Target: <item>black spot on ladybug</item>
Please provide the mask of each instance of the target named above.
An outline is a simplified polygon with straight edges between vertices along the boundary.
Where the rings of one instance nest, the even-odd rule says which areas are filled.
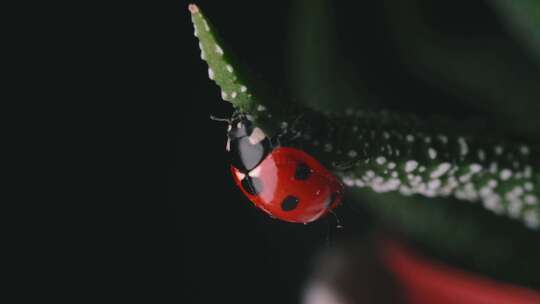
[[[246,176],[241,182],[243,189],[248,193],[252,195],[258,195],[262,190],[263,186],[262,182],[259,178],[246,175]]]
[[[295,209],[297,206],[299,202],[299,200],[297,197],[291,196],[287,196],[283,201],[281,205],[283,211],[290,211]]]
[[[300,180],[304,180],[308,179],[312,172],[310,168],[304,163],[299,163],[296,168],[295,175],[295,179]]]

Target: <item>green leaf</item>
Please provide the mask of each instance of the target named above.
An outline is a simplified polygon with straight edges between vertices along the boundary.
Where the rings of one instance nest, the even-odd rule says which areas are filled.
[[[192,3],[189,7],[194,28],[194,35],[200,40],[199,45],[201,52],[201,58],[208,63],[208,77],[216,83],[221,89],[221,95],[223,99],[232,103],[237,107],[244,110],[249,110],[249,106],[255,103],[253,96],[249,91],[245,81],[241,79],[241,75],[233,66],[231,58],[224,51],[208,21],[203,15],[199,8]]]
[[[480,130],[459,130],[454,124],[446,125],[435,122],[423,122],[417,118],[403,115],[383,113],[368,113],[360,111],[346,118],[342,118],[335,129],[307,145],[324,145],[322,157],[346,163],[347,159],[354,165],[344,170],[334,170],[342,177],[345,184],[351,187],[369,188],[378,193],[392,192],[396,191],[406,196],[417,194],[429,197],[454,197],[462,201],[480,202],[484,208],[497,214],[520,220],[527,226],[534,229],[540,228],[540,177],[537,147],[526,145],[485,136]]]
[[[405,2],[387,3],[386,6],[390,21],[389,25],[393,30],[400,49],[399,54],[412,71],[429,83],[451,93],[480,109],[494,120],[502,123],[518,135],[536,140],[540,135],[540,120],[538,116],[540,112],[540,68],[513,47],[507,40],[489,37],[459,38],[432,29],[424,20],[428,18],[420,13],[420,1]],[[503,1],[509,5],[522,3],[522,1]]]
[[[292,77],[294,92],[302,102],[320,111],[343,114],[345,108],[359,108],[374,103],[375,99],[367,94],[367,89],[340,52],[331,3],[326,0],[300,0],[295,2],[291,20],[291,59],[289,65]]]
[[[497,11],[507,22],[508,27],[512,30],[522,43],[525,46],[531,49],[532,55],[536,57],[538,63],[540,66],[540,1],[534,0],[521,0],[517,1],[497,0],[489,0],[497,10]]]
[[[229,102],[239,111],[249,114],[254,121],[269,135],[274,135],[279,131],[282,124],[294,120],[300,113],[305,114],[310,110],[292,102],[287,102],[283,96],[276,96],[273,90],[260,81],[251,76],[235,59],[230,50],[225,48],[211,24],[203,14],[200,8],[193,4],[189,4],[194,30],[194,35],[198,38],[201,57],[208,65],[208,77],[220,87],[222,99]]]
[[[537,147],[505,140],[496,136],[493,132],[471,128],[459,128],[457,124],[438,119],[430,121],[422,120],[417,117],[398,113],[376,112],[347,110],[344,116],[329,114],[325,115],[282,98],[265,97],[264,90],[247,84],[247,79],[229,57],[229,51],[223,49],[209,23],[195,5],[190,5],[196,35],[199,39],[203,57],[209,65],[210,76],[222,90],[224,99],[231,102],[236,108],[252,116],[255,121],[269,135],[280,135],[288,145],[300,148],[313,155],[342,178],[345,184],[351,187],[369,188],[377,192],[397,192],[406,196],[420,194],[429,197],[454,197],[463,201],[480,202],[485,209],[522,221],[526,226],[536,229],[540,227],[540,167]]]

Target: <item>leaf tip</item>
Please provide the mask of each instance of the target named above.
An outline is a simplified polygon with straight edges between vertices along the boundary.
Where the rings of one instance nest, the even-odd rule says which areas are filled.
[[[191,14],[195,14],[199,12],[199,9],[197,5],[193,4],[189,4],[188,7],[188,8],[191,13]]]

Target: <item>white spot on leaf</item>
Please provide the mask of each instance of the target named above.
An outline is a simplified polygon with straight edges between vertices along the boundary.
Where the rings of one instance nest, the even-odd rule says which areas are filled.
[[[215,47],[215,51],[217,54],[222,56],[224,54],[223,50],[220,46],[216,44]]]
[[[538,200],[536,196],[532,195],[529,194],[524,197],[524,199],[527,204],[532,205],[536,204]]]
[[[508,169],[504,169],[500,172],[500,176],[501,180],[508,180],[512,175],[512,171]]]
[[[470,170],[472,174],[477,173],[481,171],[482,170],[482,166],[478,164],[471,164],[470,166]]]
[[[437,179],[435,179],[431,180],[428,184],[428,188],[432,189],[436,189],[440,187],[441,185],[441,180]]]
[[[478,157],[480,161],[484,161],[485,159],[485,152],[481,149],[479,149],[478,152]]]
[[[431,148],[429,148],[428,151],[429,156],[431,159],[435,159],[437,156],[437,151],[435,149]]]
[[[446,163],[442,163],[431,173],[430,177],[433,178],[437,178],[443,175],[450,169],[451,165],[450,163],[444,162]]]
[[[410,160],[406,162],[405,166],[405,170],[406,172],[410,172],[414,171],[417,167],[418,166],[418,162],[414,160]]]
[[[458,143],[460,147],[460,152],[462,156],[463,156],[467,155],[469,150],[468,151],[468,146],[464,138],[463,137],[459,137],[458,139]]]

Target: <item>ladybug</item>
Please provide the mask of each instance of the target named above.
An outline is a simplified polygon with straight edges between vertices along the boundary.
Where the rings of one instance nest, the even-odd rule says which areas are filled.
[[[231,164],[230,169],[236,184],[253,204],[273,217],[289,222],[306,224],[320,218],[337,206],[342,201],[344,186],[334,175],[312,156],[301,150],[276,144],[244,114],[237,113],[228,122],[228,137],[226,149],[230,157]]]

